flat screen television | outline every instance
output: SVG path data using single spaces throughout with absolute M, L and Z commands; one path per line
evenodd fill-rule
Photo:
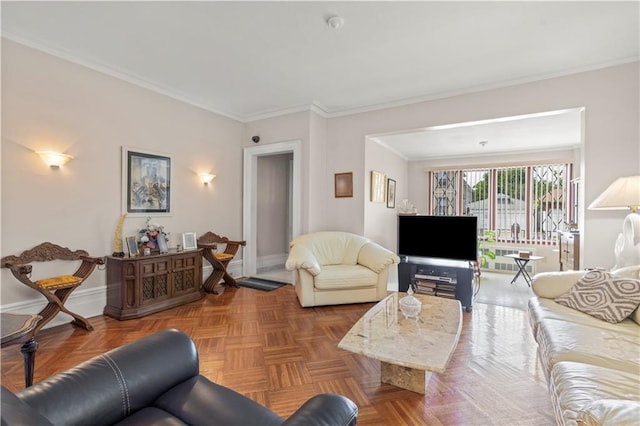
M 400 215 L 398 219 L 398 255 L 403 256 L 468 261 L 477 261 L 477 216 L 440 216 Z

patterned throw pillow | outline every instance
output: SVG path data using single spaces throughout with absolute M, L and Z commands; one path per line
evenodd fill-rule
M 640 304 L 640 280 L 618 277 L 604 271 L 590 271 L 583 276 L 568 292 L 555 299 L 557 303 L 585 313 L 602 320 L 612 323 L 620 322 L 631 314 Z

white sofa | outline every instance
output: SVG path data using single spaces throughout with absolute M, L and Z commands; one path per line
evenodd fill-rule
M 636 309 L 629 317 L 618 323 L 610 323 L 557 303 L 554 299 L 564 294 L 584 275 L 585 271 L 539 273 L 533 278 L 532 289 L 536 296 L 529 301 L 529 319 L 538 348 L 539 358 L 547 378 L 557 423 L 563 425 L 617 425 L 640 424 L 640 310 Z M 613 271 L 616 276 L 640 279 L 640 265 Z
M 300 303 L 303 307 L 370 302 L 378 301 L 387 296 L 387 285 L 389 266 L 400 262 L 397 255 L 365 237 L 345 232 L 329 231 L 311 233 L 299 236 L 290 243 L 291 249 L 285 266 L 287 270 L 296 271 L 295 290 Z

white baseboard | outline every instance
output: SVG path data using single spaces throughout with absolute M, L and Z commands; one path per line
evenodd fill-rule
M 94 288 L 86 289 L 79 288 L 70 295 L 65 305 L 67 309 L 84 317 L 89 318 L 102 315 L 107 299 L 106 283 L 104 286 Z M 30 314 L 38 313 L 46 306 L 47 302 L 45 298 L 39 294 L 35 298 L 0 306 L 0 312 L 7 313 Z M 42 328 L 45 329 L 72 322 L 73 317 L 61 312 L 52 320 Z M 232 260 L 228 266 L 228 271 L 231 276 L 236 277 L 240 277 L 242 272 L 242 260 Z M 206 262 L 202 269 L 202 278 L 203 282 L 210 274 L 212 269 L 211 265 Z

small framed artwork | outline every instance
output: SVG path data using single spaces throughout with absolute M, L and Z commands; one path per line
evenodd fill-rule
M 166 238 L 161 234 L 157 240 L 157 242 L 158 248 L 161 254 L 167 253 L 169 252 L 167 244 Z
M 371 201 L 377 203 L 384 203 L 386 199 L 386 177 L 383 173 L 375 171 L 371 171 Z
M 387 208 L 395 208 L 395 199 L 396 185 L 396 181 L 392 179 L 388 179 L 387 182 Z
M 353 197 L 353 172 L 349 172 L 345 173 L 335 173 L 335 198 L 340 198 Z
M 190 232 L 186 233 L 182 233 L 183 250 L 194 250 L 197 248 L 197 244 L 196 233 L 194 232 Z
M 129 254 L 130 257 L 137 257 L 139 254 L 138 245 L 135 236 L 129 236 L 131 237 L 126 237 L 126 244 Z
M 171 209 L 171 158 L 166 155 L 129 148 L 122 146 L 122 201 L 124 211 L 131 216 L 170 215 Z

